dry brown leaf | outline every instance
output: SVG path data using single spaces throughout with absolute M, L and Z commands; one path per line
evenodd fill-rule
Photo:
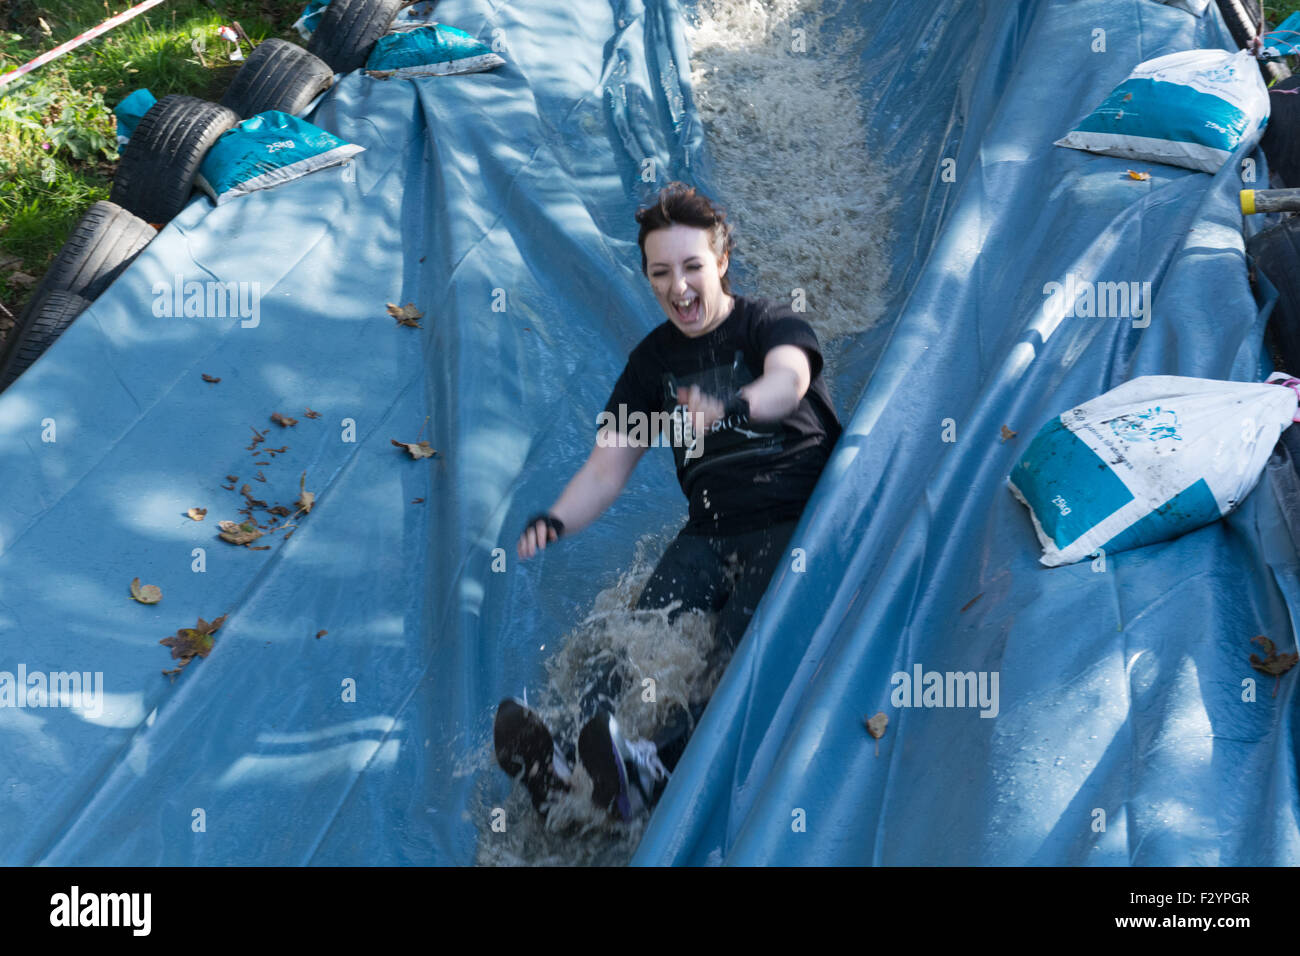
M 203 381 L 210 383 L 219 383 L 221 380 L 221 378 L 211 376 L 205 373 L 202 373 L 202 377 Z
M 879 754 L 879 741 L 883 736 L 886 730 L 888 723 L 888 716 L 883 712 L 878 712 L 877 714 L 865 720 L 865 725 L 868 733 L 877 741 L 875 751 L 877 757 Z
M 1272 676 L 1280 676 L 1290 670 L 1300 659 L 1300 654 L 1293 653 L 1279 655 L 1273 642 L 1267 636 L 1259 635 L 1251 639 L 1252 643 L 1259 644 L 1267 655 L 1262 659 L 1253 652 L 1250 656 L 1250 663 L 1254 669 Z
M 219 537 L 227 542 L 237 545 L 247 545 L 261 537 L 263 533 L 257 527 L 255 523 L 250 520 L 241 524 L 231 521 L 222 521 L 218 524 L 221 530 Z
M 963 613 L 977 602 L 982 596 L 984 592 L 980 592 L 960 609 L 958 613 Z
M 315 493 L 310 492 L 305 490 L 305 472 L 303 472 L 300 482 L 300 495 L 295 504 L 299 511 L 303 513 L 310 513 L 315 504 Z
M 158 643 L 171 648 L 171 657 L 181 662 L 177 668 L 163 671 L 164 675 L 175 676 L 196 657 L 207 657 L 214 644 L 212 635 L 220 628 L 227 616 L 223 615 L 209 623 L 200 617 L 194 628 L 181 628 L 175 635 L 164 638 Z
M 1126 171 L 1131 180 L 1146 181 L 1150 179 L 1150 172 L 1141 172 L 1130 169 Z
M 142 604 L 158 604 L 162 598 L 162 593 L 159 587 L 152 585 L 141 586 L 139 578 L 132 579 L 130 592 L 132 598 Z
M 191 507 L 186 513 L 188 517 L 195 521 L 203 521 L 207 513 L 207 509 L 203 508 Z
M 317 639 L 328 634 L 327 630 L 322 629 L 317 632 L 315 636 Z
M 283 427 L 289 427 L 294 426 L 298 423 L 296 419 L 281 415 L 277 412 L 271 415 L 271 421 Z
M 306 418 L 313 419 L 317 419 L 320 417 L 320 413 L 315 411 L 310 408 L 306 408 L 304 413 Z
M 1005 425 L 1000 426 L 1001 436 L 1001 441 L 1004 442 L 1011 439 L 1014 439 L 1018 433 L 1010 429 Z
M 436 456 L 438 453 L 426 439 L 417 443 L 405 443 L 394 439 L 390 439 L 391 443 L 395 446 L 406 450 L 412 458 L 417 460 Z
M 416 504 L 422 503 L 426 500 L 422 497 L 411 500 L 413 504 Z
M 398 325 L 421 328 L 418 320 L 424 315 L 414 307 L 413 303 L 409 303 L 405 306 L 400 307 L 392 303 L 387 303 L 387 313 L 396 320 Z

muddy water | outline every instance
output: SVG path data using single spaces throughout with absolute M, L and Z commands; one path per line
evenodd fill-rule
M 858 31 L 831 28 L 828 22 L 845 7 L 845 0 L 700 0 L 686 30 L 692 54 L 692 86 L 714 165 L 717 195 L 735 226 L 738 255 L 753 281 L 741 293 L 793 302 L 795 289 L 805 290 L 808 319 L 824 343 L 871 327 L 882 318 L 889 272 L 887 255 L 893 206 L 888 173 L 872 163 L 866 149 L 867 131 L 860 91 L 860 51 L 866 38 Z
M 719 675 L 706 673 L 705 659 L 712 640 L 714 616 L 690 611 L 669 625 L 667 611 L 632 610 L 667 541 L 668 533 L 641 538 L 632 567 L 614 584 L 595 595 L 589 614 L 559 642 L 557 653 L 546 662 L 546 685 L 529 694 L 528 705 L 538 712 L 563 746 L 576 742 L 579 720 L 578 703 L 602 661 L 611 658 L 622 663 L 626 681 L 614 714 L 627 737 L 651 737 L 671 706 L 708 698 Z M 497 817 L 504 822 L 505 832 L 493 831 L 488 772 L 498 775 L 489 740 L 483 741 L 472 764 L 482 771 L 471 816 L 480 826 L 478 863 L 488 865 L 614 865 L 626 863 L 635 850 L 646 821 L 616 822 L 590 802 L 591 782 L 580 766 L 574 770 L 570 792 L 554 803 L 545 821 L 535 812 L 523 786 L 515 785 Z

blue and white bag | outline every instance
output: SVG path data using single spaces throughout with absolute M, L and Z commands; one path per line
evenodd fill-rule
M 305 41 L 309 40 L 314 32 L 330 0 L 309 0 L 298 19 L 293 25 L 301 37 Z
M 248 118 L 220 136 L 205 156 L 195 183 L 219 205 L 239 196 L 279 185 L 328 167 L 344 163 L 365 148 L 344 141 L 306 121 L 273 109 Z
M 1136 160 L 1169 164 L 1215 174 L 1241 144 L 1255 142 L 1269 119 L 1269 96 L 1257 62 L 1247 51 L 1193 50 L 1166 55 L 1141 63 L 1107 98 L 1056 145 Z
M 1042 564 L 1052 567 L 1073 563 L 1103 550 L 1110 553 L 1174 538 L 1231 513 L 1254 487 L 1281 432 L 1297 418 L 1297 381 L 1280 372 L 1269 379 L 1284 384 L 1242 383 L 1171 376 L 1148 376 L 1134 379 L 1049 421 L 1036 435 L 1008 478 L 1012 494 L 1030 509 L 1033 525 L 1043 549 Z
M 152 106 L 156 103 L 156 99 L 148 89 L 141 88 L 134 91 L 117 104 L 113 109 L 116 119 L 116 136 L 119 149 L 126 146 L 140 121 Z
M 379 39 L 368 57 L 365 71 L 372 76 L 385 79 L 392 77 L 403 78 L 423 76 L 461 74 L 490 70 L 504 64 L 505 60 L 468 32 L 442 24 L 386 34 Z

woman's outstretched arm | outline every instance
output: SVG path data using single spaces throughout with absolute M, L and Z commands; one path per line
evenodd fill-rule
M 570 481 L 548 513 L 563 522 L 565 535 L 576 533 L 594 522 L 617 498 L 647 447 L 628 447 L 624 441 L 622 447 L 608 442 L 617 437 L 606 431 L 606 438 L 598 440 L 587 461 Z M 525 529 L 518 542 L 517 551 L 521 559 L 529 558 L 559 536 L 541 520 Z

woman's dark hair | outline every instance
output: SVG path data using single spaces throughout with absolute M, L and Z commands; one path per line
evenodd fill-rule
M 637 211 L 636 219 L 640 226 L 638 241 L 641 250 L 643 275 L 647 273 L 648 264 L 645 251 L 645 239 L 650 232 L 678 224 L 708 230 L 710 245 L 717 259 L 730 255 L 733 246 L 731 225 L 726 222 L 726 211 L 692 187 L 682 182 L 671 182 L 659 192 L 656 202 Z M 723 294 L 731 294 L 728 276 L 724 274 L 719 278 Z

